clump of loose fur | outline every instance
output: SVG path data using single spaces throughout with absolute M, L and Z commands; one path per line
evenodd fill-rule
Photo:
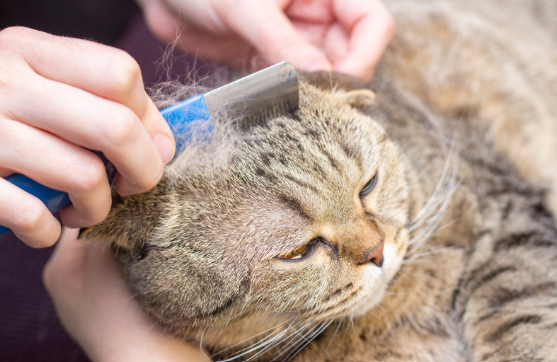
M 300 110 L 293 114 L 286 114 L 247 128 L 234 128 L 235 120 L 220 116 L 212 140 L 203 139 L 203 125 L 192 128 L 190 146 L 168 167 L 161 183 L 149 193 L 116 199 L 107 221 L 84 232 L 84 239 L 100 239 L 114 247 L 124 276 L 144 310 L 169 331 L 183 337 L 200 340 L 215 360 L 234 361 L 552 361 L 557 357 L 557 273 L 557 226 L 547 204 L 556 209 L 557 160 L 557 51 L 546 20 L 536 24 L 536 13 L 523 10 L 529 6 L 553 8 L 548 1 L 513 0 L 504 13 L 513 17 L 494 14 L 493 5 L 479 1 L 393 0 L 387 2 L 398 22 L 398 30 L 370 86 L 346 75 L 323 73 L 301 74 Z M 170 101 L 190 94 L 188 88 L 177 88 Z

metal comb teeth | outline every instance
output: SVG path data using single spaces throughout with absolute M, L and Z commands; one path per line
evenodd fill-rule
M 242 118 L 242 126 L 263 121 L 270 118 L 296 111 L 299 105 L 299 90 L 297 74 L 293 66 L 287 62 L 282 62 L 207 93 L 204 96 L 207 107 L 211 114 L 218 109 L 222 109 L 229 116 Z

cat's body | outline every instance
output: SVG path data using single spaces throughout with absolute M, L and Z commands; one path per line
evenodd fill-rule
M 555 211 L 554 187 L 557 181 L 557 37 L 549 31 L 555 22 L 535 23 L 535 11 L 515 23 L 475 1 L 419 1 L 401 0 L 390 3 L 399 28 L 371 86 L 377 92 L 375 101 L 367 91 L 349 91 L 366 86 L 352 79 L 325 74 L 303 75 L 300 112 L 295 116 L 280 117 L 253 127 L 233 138 L 217 134 L 214 144 L 196 146 L 171 167 L 157 189 L 147 194 L 118 201 L 106 222 L 86 232 L 85 237 L 101 237 L 119 247 L 118 255 L 126 278 L 147 312 L 173 333 L 201 340 L 216 359 L 319 361 L 545 361 L 557 360 L 557 225 L 544 203 L 544 194 Z M 534 5 L 556 10 L 550 2 L 527 2 Z M 515 2 L 526 9 L 526 0 Z

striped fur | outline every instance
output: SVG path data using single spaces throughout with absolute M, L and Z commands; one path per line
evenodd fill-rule
M 174 334 L 198 340 L 220 361 L 557 361 L 557 226 L 551 210 L 557 211 L 557 37 L 553 32 L 557 15 L 551 1 L 512 0 L 498 13 L 499 0 L 487 4 L 480 0 L 389 0 L 389 4 L 398 22 L 398 30 L 370 86 L 343 75 L 324 73 L 302 74 L 300 110 L 242 130 L 218 129 L 213 142 L 194 144 L 169 168 L 158 188 L 146 194 L 116 200 L 107 221 L 84 232 L 84 239 L 101 239 L 114 246 L 124 275 L 146 312 Z M 283 256 L 305 245 L 310 252 L 299 260 L 284 260 Z M 368 255 L 383 246 L 383 263 L 371 263 Z M 375 174 L 378 182 L 370 193 L 361 197 L 360 192 Z

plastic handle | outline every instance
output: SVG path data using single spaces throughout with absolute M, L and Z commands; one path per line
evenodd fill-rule
M 211 117 L 206 105 L 203 95 L 200 94 L 185 100 L 177 104 L 161 110 L 161 113 L 169 125 L 175 137 L 177 146 L 176 155 L 180 152 L 187 143 L 188 139 L 188 132 L 193 121 L 210 121 Z M 40 199 L 47 207 L 49 211 L 53 213 L 71 204 L 68 194 L 61 191 L 48 188 L 25 176 L 20 174 L 14 174 L 7 177 L 6 180 L 32 195 Z M 115 172 L 114 168 L 102 154 L 96 153 L 102 158 L 105 163 L 110 184 L 114 181 Z M 212 124 L 204 128 L 208 134 L 212 134 L 213 130 Z M 10 230 L 0 225 L 0 236 Z

